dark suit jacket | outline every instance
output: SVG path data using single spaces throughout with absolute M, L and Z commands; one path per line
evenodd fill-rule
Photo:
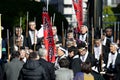
M 3 72 L 1 64 L 0 67 L 0 80 L 3 80 Z
M 29 47 L 29 49 L 34 49 L 34 43 L 33 46 L 31 40 L 30 35 L 28 35 L 27 40 L 27 47 Z M 37 38 L 37 42 L 36 46 L 40 45 L 42 44 L 37 44 L 41 41 L 39 40 L 41 39 Z
M 47 76 L 48 80 L 55 80 L 55 74 L 54 65 L 52 63 L 48 62 L 45 60 L 41 58 L 39 61 L 43 68 L 44 68 L 47 75 L 46 78 Z
M 33 44 L 32 46 L 30 35 L 28 35 L 27 40 L 27 47 L 29 47 L 29 49 L 32 49 Z
M 14 48 L 14 39 L 13 38 L 15 37 L 11 37 L 10 40 L 10 51 L 13 52 Z M 22 47 L 28 46 L 27 45 L 27 40 L 25 36 L 23 36 L 24 38 L 23 42 L 23 46 Z
M 82 71 L 81 70 L 81 66 L 82 62 L 80 58 L 77 58 L 73 60 L 71 64 L 71 67 L 74 73 L 74 75 L 78 72 Z M 93 67 L 95 64 L 95 59 L 93 55 L 94 54 L 89 53 L 85 62 L 90 62 L 92 65 Z
M 114 67 L 115 72 L 114 70 L 115 77 L 115 80 L 120 80 L 120 53 L 118 53 L 115 63 L 115 69 Z M 105 61 L 106 66 L 107 65 L 108 59 L 108 55 L 110 54 L 108 54 L 106 59 L 104 59 Z M 108 70 L 107 68 L 107 72 L 110 72 Z

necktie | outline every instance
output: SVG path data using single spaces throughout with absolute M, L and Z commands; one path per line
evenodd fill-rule
M 84 61 L 84 56 L 82 56 L 82 61 Z
M 84 40 L 84 35 L 82 35 L 82 40 Z

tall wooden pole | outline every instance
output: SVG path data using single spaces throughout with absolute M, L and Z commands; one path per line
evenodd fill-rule
M 62 21 L 62 44 L 65 48 L 65 38 L 64 29 L 64 25 Z
M 95 31 L 93 24 L 93 18 L 92 16 L 91 21 L 92 33 L 92 37 L 91 35 L 92 39 L 92 55 L 94 52 L 94 29 Z
M 20 17 L 20 34 L 22 34 L 22 17 Z M 21 45 L 18 45 L 18 50 L 20 50 Z M 23 41 L 21 40 L 17 43 L 21 43 Z M 16 33 L 16 28 L 15 31 Z
M 119 32 L 119 21 L 118 24 L 118 41 L 119 39 L 119 35 L 120 37 Z
M 37 41 L 36 43 L 37 38 L 36 35 L 36 30 L 34 30 L 34 51 L 36 51 L 36 45 Z
M 34 44 L 35 42 L 34 47 L 34 51 L 36 51 L 36 47 L 37 41 L 36 43 L 37 40 L 36 33 L 37 35 L 36 30 L 34 30 Z M 36 25 L 36 17 L 34 17 L 34 22 Z
M 51 15 L 51 23 L 54 27 L 53 23 L 53 19 Z
M 34 21 L 36 25 L 36 17 L 34 17 Z
M 55 19 L 55 14 L 54 12 L 53 19 L 53 25 L 54 27 Z
M 96 30 L 97 25 L 96 24 L 96 19 L 97 21 L 96 17 L 97 18 L 96 10 L 97 8 L 96 3 L 97 5 L 97 0 L 94 0 L 94 20 L 93 25 L 94 23 L 93 27 L 94 25 L 94 30 Z
M 49 0 L 47 0 L 47 12 L 49 9 Z
M 13 27 L 13 40 L 14 52 L 15 50 L 16 40 L 15 31 L 15 27 Z
M 8 53 L 8 63 L 10 60 L 10 49 L 9 38 L 9 30 L 7 28 L 7 41 Z
M 1 19 L 1 13 L 0 15 L 0 60 L 2 57 L 2 32 Z
M 102 73 L 103 71 L 103 66 L 102 68 L 103 62 L 103 49 L 102 44 L 102 40 L 101 41 L 101 49 L 100 62 L 100 69 Z M 101 27 L 101 39 L 102 39 L 103 33 L 103 29 Z
M 29 16 L 29 12 L 27 12 L 27 16 L 26 23 L 26 38 L 28 38 L 28 24 Z
M 22 27 L 22 17 L 20 17 L 20 27 Z
M 114 24 L 114 42 L 116 42 L 116 21 Z

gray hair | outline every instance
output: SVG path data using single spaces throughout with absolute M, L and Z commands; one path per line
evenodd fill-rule
M 46 56 L 47 54 L 47 50 L 44 48 L 40 48 L 38 52 L 39 56 L 42 57 Z
M 117 44 L 117 43 L 112 42 L 110 45 L 114 45 L 117 49 L 119 48 Z
M 57 27 L 56 26 L 52 26 L 52 29 L 55 29 L 57 32 Z
M 31 21 L 30 20 L 29 25 L 36 25 L 35 21 Z
M 88 31 L 88 27 L 85 25 L 80 26 L 86 28 L 87 32 Z

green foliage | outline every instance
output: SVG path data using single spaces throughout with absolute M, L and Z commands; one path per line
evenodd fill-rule
M 110 27 L 114 25 L 113 22 L 116 22 L 116 18 L 110 6 L 105 6 L 103 10 L 103 28 L 108 27 Z

